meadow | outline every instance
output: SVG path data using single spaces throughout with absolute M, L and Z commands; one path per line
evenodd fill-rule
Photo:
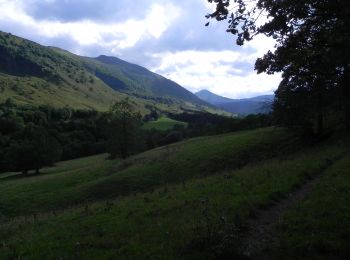
M 330 256 L 337 252 L 343 256 L 347 253 L 349 222 L 349 191 L 347 171 L 350 161 L 348 150 L 350 139 L 346 136 L 331 138 L 322 144 L 306 146 L 285 129 L 277 128 L 266 128 L 255 130 L 196 138 L 148 151 L 125 160 L 106 160 L 106 154 L 58 163 L 55 167 L 44 169 L 41 174 L 24 177 L 17 173 L 0 174 L 0 203 L 2 223 L 0 227 L 0 258 L 9 259 L 17 258 L 34 259 L 109 259 L 113 258 L 124 259 L 210 259 L 236 255 L 242 258 L 249 258 L 244 253 L 242 241 L 248 228 L 247 224 L 249 219 L 259 218 L 259 213 L 284 200 L 288 200 L 290 194 L 315 178 L 320 178 L 318 185 L 301 201 L 287 209 L 281 222 L 275 223 L 276 229 L 273 234 L 284 242 L 267 252 L 253 249 L 253 256 L 278 256 L 287 249 L 291 257 L 306 254 L 321 255 L 323 245 L 330 245 Z M 306 228 L 316 231 L 309 234 L 302 231 Z
M 186 127 L 187 127 L 187 123 L 179 121 L 169 118 L 165 116 L 161 116 L 161 117 L 154 121 L 150 121 L 145 123 L 142 127 L 142 129 L 147 130 L 151 130 L 153 129 L 163 131 L 170 130 L 174 128 L 175 126 Z

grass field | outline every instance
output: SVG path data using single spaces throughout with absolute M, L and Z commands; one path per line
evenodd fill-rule
M 187 123 L 171 119 L 167 117 L 163 116 L 161 117 L 155 121 L 150 121 L 144 124 L 142 127 L 145 130 L 149 130 L 153 129 L 163 131 L 170 130 L 174 128 L 174 126 L 180 126 L 187 127 Z
M 221 170 L 238 168 L 251 162 L 274 156 L 282 150 L 281 143 L 291 138 L 289 134 L 283 129 L 266 128 L 258 130 L 215 136 L 195 138 L 149 151 L 130 158 L 124 161 L 116 161 L 106 160 L 107 154 L 59 163 L 57 167 L 44 169 L 41 175 L 37 176 L 23 177 L 19 172 L 0 180 L 0 189 L 3 193 L 0 197 L 0 205 L 3 217 L 31 214 L 43 210 L 54 210 L 74 204 L 99 199 L 104 199 L 122 195 L 132 194 L 136 192 L 148 191 L 160 186 L 181 182 L 188 179 L 209 175 Z M 275 151 L 271 151 L 271 147 L 275 147 Z
M 112 259 L 181 259 L 216 258 L 239 252 L 239 237 L 244 230 L 240 230 L 246 219 L 254 216 L 256 211 L 267 208 L 273 203 L 287 197 L 289 193 L 324 170 L 324 174 L 316 189 L 295 208 L 289 209 L 278 229 L 278 235 L 286 241 L 270 255 L 277 256 L 286 248 L 291 255 L 303 256 L 298 250 L 310 247 L 310 241 L 317 245 L 309 252 L 314 252 L 331 240 L 330 250 L 345 254 L 349 231 L 349 183 L 348 172 L 350 156 L 346 153 L 350 143 L 347 137 L 328 141 L 317 146 L 303 147 L 293 136 L 283 129 L 266 128 L 262 129 L 209 137 L 202 137 L 155 149 L 133 157 L 123 162 L 106 160 L 106 155 L 102 155 L 59 163 L 56 167 L 47 169 L 39 176 L 23 177 L 15 172 L 0 176 L 0 206 L 3 221 L 0 227 L 0 258 L 9 259 L 17 258 L 34 259 Z M 315 232 L 303 232 L 306 228 Z

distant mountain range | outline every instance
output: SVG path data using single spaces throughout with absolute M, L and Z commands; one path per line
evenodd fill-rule
M 231 113 L 245 115 L 249 114 L 266 113 L 270 111 L 271 107 L 274 97 L 274 95 L 267 95 L 259 96 L 251 98 L 239 99 L 232 99 L 220 96 L 213 93 L 207 90 L 202 90 L 194 94 L 201 99 L 213 105 L 226 111 Z
M 200 99 L 195 95 L 178 84 L 142 67 L 114 57 L 102 56 L 95 58 L 83 57 L 55 47 L 46 47 L 25 39 L 0 31 L 0 102 L 4 102 L 8 97 L 19 103 L 37 105 L 50 105 L 58 107 L 67 107 L 85 109 L 107 110 L 114 101 L 128 97 L 142 110 L 146 110 L 151 107 L 156 107 L 160 110 L 172 112 L 176 111 L 213 109 L 211 105 Z

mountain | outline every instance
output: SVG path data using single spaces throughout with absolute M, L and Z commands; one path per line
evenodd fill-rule
M 233 113 L 244 115 L 250 114 L 265 113 L 271 109 L 271 105 L 275 95 L 264 95 L 250 98 L 240 99 L 232 99 L 220 96 L 213 93 L 207 90 L 202 90 L 198 92 L 197 91 L 196 95 L 203 100 L 211 104 L 228 112 Z
M 122 60 L 115 57 L 101 56 L 94 58 L 78 56 L 60 48 L 43 46 L 36 43 L 4 32 L 0 32 L 0 103 L 10 98 L 19 103 L 37 105 L 50 105 L 58 107 L 66 107 L 85 109 L 107 110 L 113 102 L 128 97 L 142 110 L 146 110 L 151 107 L 156 107 L 160 110 L 174 112 L 184 110 L 201 110 L 210 109 L 210 105 L 176 83 L 142 67 Z
M 194 94 L 196 95 L 196 96 L 205 101 L 213 105 L 228 103 L 232 102 L 233 100 L 229 98 L 223 97 L 215 94 L 207 90 L 202 90 Z

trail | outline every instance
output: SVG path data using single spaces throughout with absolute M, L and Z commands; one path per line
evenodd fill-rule
M 296 205 L 306 197 L 320 181 L 320 180 L 323 175 L 333 164 L 344 156 L 344 154 L 331 160 L 327 160 L 325 164 L 318 172 L 313 175 L 313 178 L 309 179 L 297 189 L 289 194 L 287 198 L 277 201 L 266 209 L 261 210 L 256 213 L 256 217 L 248 220 L 246 224 L 247 230 L 244 234 L 241 243 L 242 241 L 241 253 L 246 256 L 249 257 L 257 256 L 267 250 L 278 247 L 279 241 L 275 231 L 275 227 L 280 221 L 286 211 L 290 208 Z

